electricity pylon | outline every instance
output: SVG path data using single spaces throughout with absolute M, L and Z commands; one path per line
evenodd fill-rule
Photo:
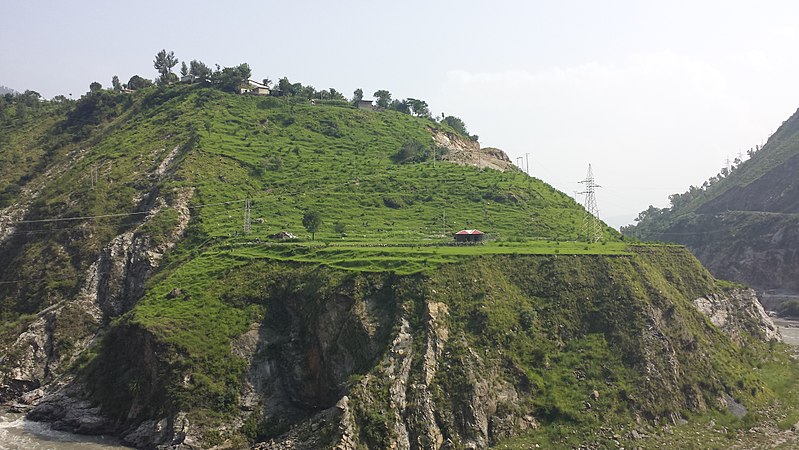
M 598 242 L 602 238 L 600 221 L 598 217 L 599 213 L 596 202 L 595 189 L 601 187 L 595 181 L 591 165 L 589 164 L 588 172 L 586 178 L 579 182 L 585 185 L 585 191 L 578 193 L 585 195 L 584 205 L 585 209 L 584 224 L 583 222 L 584 234 L 587 242 Z

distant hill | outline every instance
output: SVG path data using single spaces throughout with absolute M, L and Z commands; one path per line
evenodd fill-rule
M 670 196 L 673 207 L 661 210 L 652 207 L 639 215 L 637 226 L 625 228 L 625 234 L 647 240 L 667 241 L 685 244 L 716 276 L 749 284 L 759 289 L 799 292 L 799 158 L 799 110 L 770 137 L 766 144 L 756 152 L 750 152 L 750 158 L 712 178 L 701 188 L 692 187 L 687 193 Z
M 19 93 L 15 90 L 2 85 L 0 85 L 0 95 L 4 95 L 9 93 L 12 94 L 17 94 Z

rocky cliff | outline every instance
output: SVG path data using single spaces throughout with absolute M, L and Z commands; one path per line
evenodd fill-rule
M 87 374 L 41 401 L 30 416 L 82 432 L 118 432 L 127 443 L 144 449 L 166 444 L 195 448 L 217 445 L 238 446 L 252 438 L 260 449 L 365 448 L 486 448 L 510 437 L 531 432 L 567 418 L 590 427 L 611 417 L 677 421 L 682 414 L 724 408 L 727 394 L 746 404 L 761 389 L 758 380 L 748 378 L 745 360 L 734 349 L 779 337 L 750 290 L 720 289 L 687 252 L 676 249 L 642 249 L 627 257 L 563 256 L 482 258 L 441 268 L 428 275 L 352 274 L 313 266 L 269 264 L 246 268 L 247 274 L 264 273 L 245 300 L 265 313 L 230 342 L 230 355 L 240 366 L 232 391 L 205 393 L 216 397 L 227 418 L 220 422 L 196 411 L 197 402 L 187 400 L 201 373 L 181 362 L 181 350 L 131 316 L 111 330 Z
M 447 150 L 443 157 L 443 160 L 452 162 L 463 165 L 469 165 L 481 168 L 488 168 L 501 171 L 511 170 L 515 169 L 515 167 L 505 152 L 499 149 L 488 147 L 482 148 L 478 142 L 466 139 L 454 133 L 433 130 L 433 135 L 434 145 Z

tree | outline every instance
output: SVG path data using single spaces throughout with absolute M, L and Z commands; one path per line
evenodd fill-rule
M 188 75 L 189 73 L 189 69 L 185 61 L 181 63 L 181 76 L 184 77 Z
M 391 101 L 391 95 L 389 91 L 385 90 L 379 90 L 374 92 L 373 96 L 377 99 L 376 102 L 377 106 L 384 108 L 388 108 Z
M 315 233 L 319 228 L 321 226 L 322 222 L 321 216 L 318 211 L 314 210 L 310 210 L 305 212 L 302 219 L 302 223 L 306 230 L 312 234 L 312 240 L 316 239 L 315 238 Z
M 457 133 L 467 137 L 470 136 L 464 122 L 460 118 L 453 116 L 447 116 L 443 118 L 442 122 L 449 126 Z
M 309 99 L 315 98 L 318 94 L 314 87 L 310 85 L 306 85 L 301 89 L 300 94 L 303 97 Z
M 265 78 L 262 80 L 262 84 L 268 88 L 271 88 L 272 83 L 273 83 L 271 79 L 267 78 Z
M 406 101 L 408 102 L 412 111 L 412 114 L 418 117 L 428 117 L 430 114 L 428 105 L 425 101 L 417 99 L 409 98 Z
M 90 92 L 93 93 L 99 92 L 102 88 L 102 86 L 100 82 L 94 81 L 89 86 Z
M 278 85 L 278 91 L 279 95 L 284 96 L 293 95 L 292 90 L 293 86 L 287 77 L 284 77 L 279 80 Z
M 233 92 L 237 92 L 241 85 L 251 77 L 251 69 L 247 63 L 243 63 L 234 67 L 226 67 L 212 74 L 212 83 L 224 91 Z
M 411 114 L 411 107 L 410 103 L 406 100 L 398 100 L 394 99 L 388 106 L 388 109 L 394 110 L 406 114 Z
M 402 164 L 424 162 L 432 157 L 432 150 L 423 143 L 415 139 L 411 139 L 404 142 L 398 151 L 391 158 L 396 163 Z
M 353 93 L 352 103 L 355 104 L 363 100 L 363 91 L 361 88 L 357 88 Z
M 133 75 L 127 83 L 128 89 L 135 90 L 142 89 L 153 85 L 151 80 L 143 78 L 138 75 Z
M 332 88 L 329 88 L 330 99 L 335 100 L 346 100 L 345 96 L 341 93 L 335 89 L 331 87 Z
M 122 86 L 120 82 L 119 77 L 115 74 L 112 78 L 112 86 L 114 91 L 117 92 L 121 92 L 122 90 Z
M 212 74 L 212 69 L 202 62 L 197 60 L 192 60 L 189 65 L 189 74 L 190 74 L 202 80 L 209 79 Z
M 160 77 L 158 81 L 161 84 L 168 84 L 173 78 L 169 76 L 172 72 L 172 68 L 180 62 L 175 56 L 173 50 L 167 53 L 165 49 L 162 49 L 156 56 L 154 60 L 154 67 L 159 73 Z

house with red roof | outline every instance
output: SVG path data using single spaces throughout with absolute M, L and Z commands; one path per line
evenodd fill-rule
M 485 233 L 475 229 L 465 229 L 455 233 L 454 238 L 456 242 L 470 243 L 482 241 L 486 237 Z

